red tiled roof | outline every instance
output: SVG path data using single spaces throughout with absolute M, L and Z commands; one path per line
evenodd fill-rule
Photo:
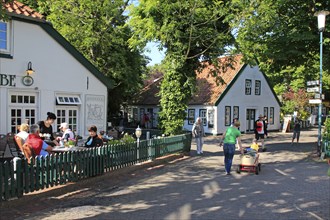
M 197 73 L 197 78 L 196 76 L 197 84 L 197 91 L 188 104 L 195 105 L 200 105 L 205 104 L 210 105 L 214 105 L 224 91 L 240 70 L 243 67 L 244 63 L 241 63 L 242 55 L 236 55 L 233 59 L 232 65 L 222 69 L 216 72 L 217 76 L 222 78 L 223 83 L 216 83 L 216 78 L 211 75 L 211 71 L 215 69 L 213 65 L 205 65 L 201 73 Z M 159 78 L 159 79 L 148 84 L 143 88 L 138 97 L 134 102 L 134 104 L 141 105 L 159 105 L 160 97 L 156 95 L 159 93 L 160 84 L 163 78 Z M 221 64 L 225 66 L 229 58 L 225 57 L 220 59 Z
M 197 91 L 193 97 L 189 104 L 203 104 L 214 105 L 220 96 L 225 90 L 230 83 L 234 78 L 242 67 L 243 67 L 244 63 L 241 63 L 242 55 L 237 55 L 234 57 L 224 57 L 220 59 L 220 63 L 224 68 L 220 68 L 220 70 L 216 71 L 216 76 L 221 78 L 222 82 L 216 83 L 216 77 L 211 75 L 211 71 L 216 69 L 213 65 L 206 65 L 202 72 L 197 74 Z M 229 58 L 234 59 L 234 63 L 229 61 Z M 231 64 L 231 65 L 225 68 L 227 64 Z
M 132 102 L 136 105 L 159 105 L 160 101 L 160 96 L 159 98 L 158 94 L 160 90 L 160 85 L 162 81 L 163 77 L 161 77 L 156 79 L 155 79 L 150 83 L 146 85 L 138 95 L 138 97 Z
M 2 4 L 5 9 L 10 13 L 18 14 L 19 15 L 23 15 L 29 17 L 31 17 L 39 19 L 44 19 L 44 16 L 43 16 L 26 5 L 23 4 L 23 3 L 16 1 L 15 0 L 9 3 L 4 3 L 4 0 L 2 0 Z

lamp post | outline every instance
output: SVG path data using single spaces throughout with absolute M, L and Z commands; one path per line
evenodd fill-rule
M 135 131 L 135 134 L 137 138 L 137 160 L 139 160 L 139 146 L 140 138 L 142 134 L 142 131 L 140 127 L 138 126 Z
M 321 148 L 321 134 L 322 136 L 321 131 L 322 111 L 322 66 L 323 46 L 323 31 L 325 30 L 325 26 L 326 16 L 330 13 L 327 11 L 319 11 L 314 14 L 318 19 L 318 29 L 320 33 L 320 70 L 319 89 L 320 99 L 318 115 L 318 150 L 321 154 L 322 149 Z

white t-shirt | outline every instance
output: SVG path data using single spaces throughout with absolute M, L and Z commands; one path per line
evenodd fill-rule
M 23 140 L 24 144 L 26 140 L 29 134 L 30 133 L 28 133 L 25 131 L 21 131 L 17 134 L 15 135 L 19 137 Z
M 258 134 L 264 134 L 264 122 L 262 120 L 258 120 L 256 123 L 257 129 Z

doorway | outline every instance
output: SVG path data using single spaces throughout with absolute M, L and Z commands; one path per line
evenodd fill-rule
M 249 133 L 254 132 L 254 128 L 255 116 L 255 109 L 247 109 L 246 114 L 246 132 Z

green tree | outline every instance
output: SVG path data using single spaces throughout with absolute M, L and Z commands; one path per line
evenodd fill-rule
M 311 80 L 315 80 L 319 78 L 319 35 L 317 25 L 317 19 L 314 15 L 315 12 L 321 10 L 330 10 L 330 2 L 327 0 L 315 0 L 311 1 L 299 0 L 292 0 L 288 1 L 280 0 L 260 0 L 248 1 L 234 0 L 232 3 L 232 22 L 233 28 L 237 31 L 235 34 L 237 40 L 236 49 L 243 53 L 247 62 L 253 63 L 257 61 L 262 70 L 267 74 L 273 84 L 281 87 L 282 82 L 286 82 L 294 89 L 302 88 L 306 87 L 306 81 Z M 330 68 L 330 50 L 324 50 L 324 60 L 323 65 L 326 82 L 328 81 Z M 329 31 L 324 31 L 324 48 L 330 47 L 330 39 Z M 324 86 L 329 90 L 329 83 Z M 327 20 L 329 25 L 330 20 L 328 15 Z
M 13 0 L 4 0 L 2 1 L 1 1 L 0 16 L 0 20 L 4 20 L 8 19 L 6 15 L 6 10 L 5 5 L 10 4 L 8 3 L 12 3 Z
M 304 89 L 293 90 L 291 87 L 289 90 L 283 93 L 283 105 L 281 109 L 283 115 L 290 114 L 292 115 L 294 111 L 298 111 L 298 117 L 303 120 L 306 120 L 310 115 L 310 114 L 307 108 L 309 102 L 310 96 Z
M 181 132 L 186 113 L 187 105 L 191 97 L 195 90 L 196 78 L 196 70 L 201 68 L 201 60 L 213 63 L 218 69 L 230 64 L 217 63 L 219 55 L 226 54 L 230 48 L 234 41 L 227 18 L 226 17 L 229 11 L 228 4 L 218 0 L 189 0 L 185 1 L 177 0 L 165 0 L 161 1 L 147 0 L 142 0 L 136 5 L 132 5 L 129 11 L 131 18 L 129 23 L 134 32 L 133 36 L 130 40 L 130 44 L 134 47 L 144 48 L 147 42 L 152 41 L 156 41 L 160 43 L 160 48 L 166 48 L 166 53 L 164 64 L 166 68 L 160 91 L 161 101 L 161 110 L 160 115 L 161 125 L 166 134 L 176 134 Z M 209 75 L 216 75 L 216 70 Z
M 146 70 L 146 58 L 142 55 L 141 51 L 128 45 L 128 40 L 132 34 L 131 30 L 126 24 L 128 17 L 125 11 L 129 1 L 117 0 L 110 1 L 98 0 L 43 0 L 38 2 L 38 11 L 42 12 L 58 31 L 86 57 L 103 73 L 114 80 L 116 84 L 115 88 L 108 92 L 109 114 L 117 113 L 122 103 L 131 98 L 139 88 L 141 82 L 141 76 Z M 37 1 L 25 0 L 28 3 Z

